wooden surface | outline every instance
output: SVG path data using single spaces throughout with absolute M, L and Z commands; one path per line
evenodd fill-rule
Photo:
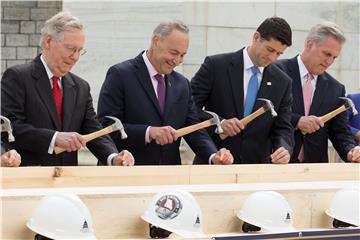
M 2 210 L 1 239 L 29 239 L 33 237 L 33 233 L 25 227 L 25 223 L 30 218 L 32 210 L 43 196 L 51 192 L 69 192 L 77 194 L 84 202 L 92 214 L 96 236 L 101 239 L 118 238 L 146 238 L 148 234 L 148 226 L 140 217 L 146 209 L 153 195 L 159 191 L 169 189 L 182 189 L 191 192 L 195 197 L 202 210 L 203 218 L 203 231 L 209 235 L 231 232 L 241 232 L 241 222 L 236 216 L 246 198 L 253 192 L 259 190 L 272 190 L 283 194 L 292 208 L 294 225 L 297 228 L 329 228 L 331 221 L 324 212 L 329 205 L 333 194 L 341 188 L 360 183 L 356 181 L 312 181 L 314 182 L 266 183 L 259 183 L 191 185 L 127 186 L 113 187 L 49 188 L 4 189 L 1 194 Z
M 321 164 L 299 164 L 279 165 L 271 164 L 249 165 L 214 166 L 205 165 L 199 166 L 186 165 L 182 166 L 137 166 L 133 167 L 99 166 L 63 167 L 35 167 L 13 168 L 1 168 L 2 182 L 2 188 L 7 189 L 7 188 L 64 187 L 98 186 L 128 186 L 151 185 L 207 184 L 220 184 L 243 183 L 268 182 L 320 181 L 353 180 L 359 180 L 360 165 L 347 163 L 334 163 L 332 164 L 325 163 Z
M 267 190 L 277 191 L 286 197 L 293 211 L 294 227 L 299 228 L 329 228 L 331 221 L 324 212 L 329 205 L 332 197 L 337 190 L 350 185 L 359 185 L 359 164 L 335 163 L 332 164 L 257 165 L 207 166 L 181 166 L 101 167 L 97 166 L 89 167 L 46 167 L 2 168 L 1 211 L 0 239 L 31 239 L 34 235 L 25 225 L 38 201 L 45 195 L 51 192 L 70 192 L 79 195 L 91 212 L 97 237 L 101 239 L 148 238 L 148 226 L 140 217 L 145 210 L 152 197 L 156 192 L 166 189 L 182 189 L 192 192 L 201 207 L 203 215 L 203 231 L 210 235 L 234 232 L 241 233 L 241 222 L 236 215 L 246 198 L 254 191 Z

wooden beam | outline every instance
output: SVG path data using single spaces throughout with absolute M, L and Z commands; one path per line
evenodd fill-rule
M 253 192 L 259 190 L 269 190 L 276 191 L 284 195 L 288 201 L 293 211 L 294 227 L 299 228 L 330 228 L 331 219 L 323 213 L 329 205 L 333 194 L 341 188 L 360 183 L 357 181 L 313 181 L 309 182 L 277 182 L 255 183 L 187 185 L 129 186 L 107 187 L 81 187 L 59 188 L 45 188 L 3 189 L 1 193 L 2 210 L 1 239 L 31 239 L 34 234 L 26 228 L 25 223 L 30 218 L 32 211 L 42 196 L 52 192 L 70 192 L 79 195 L 89 209 L 93 217 L 95 232 L 99 239 L 113 238 L 148 238 L 148 226 L 140 217 L 145 210 L 152 197 L 156 192 L 167 189 L 182 189 L 193 193 L 203 211 L 203 231 L 210 235 L 231 232 L 241 232 L 241 221 L 236 217 L 236 213 L 241 207 L 247 197 Z
M 359 180 L 360 165 L 353 163 L 326 163 L 322 164 L 292 164 L 284 165 L 270 164 L 248 165 L 214 166 L 205 165 L 193 166 L 189 165 L 181 166 L 146 166 L 124 167 L 93 166 L 63 167 L 35 167 L 13 168 L 1 168 L 2 180 L 2 186 L 4 189 L 11 188 L 22 188 L 61 187 L 111 186 L 164 185 L 195 184 L 220 184 L 241 183 L 264 182 L 283 182 L 306 181 L 325 181 L 348 180 Z

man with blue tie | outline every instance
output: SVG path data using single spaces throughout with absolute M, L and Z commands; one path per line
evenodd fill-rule
M 217 147 L 227 147 L 233 155 L 235 164 L 270 163 L 288 163 L 292 152 L 293 144 L 293 129 L 291 125 L 290 118 L 292 100 L 291 93 L 291 79 L 278 68 L 270 64 L 274 61 L 292 44 L 291 40 L 292 34 L 290 26 L 284 19 L 277 17 L 271 17 L 262 22 L 253 35 L 252 44 L 236 52 L 207 56 L 201 67 L 192 79 L 191 83 L 194 99 L 201 117 L 205 119 L 210 117 L 202 110 L 203 106 L 207 110 L 215 112 L 222 118 L 222 127 L 226 135 L 231 137 L 221 140 L 218 135 L 214 133 L 214 129 L 208 128 Z M 275 110 L 279 115 L 275 118 L 268 112 L 258 117 L 245 127 L 239 120 L 263 106 L 261 102 L 255 100 L 258 98 L 266 98 L 272 102 Z M 195 161 L 201 161 L 197 157 Z
M 118 132 L 111 135 L 119 149 L 127 148 L 133 153 L 136 160 L 136 165 L 181 165 L 179 149 L 180 140 L 176 133 L 176 129 L 195 124 L 199 122 L 197 112 L 192 97 L 189 81 L 181 74 L 173 70 L 177 66 L 182 63 L 189 44 L 189 29 L 183 22 L 174 20 L 161 23 L 154 29 L 150 47 L 134 58 L 112 66 L 108 71 L 100 93 L 98 105 L 98 114 L 103 124 L 107 125 L 105 116 L 109 115 L 120 118 L 129 137 L 122 141 Z M 198 154 L 205 164 L 230 164 L 234 161 L 229 151 L 225 149 L 218 150 L 205 130 L 200 130 L 185 136 L 185 139 L 194 152 Z
M 324 22 L 311 28 L 306 38 L 303 51 L 298 55 L 293 58 L 280 60 L 274 63 L 279 67 L 292 79 L 292 85 L 293 101 L 291 121 L 295 129 L 294 135 L 295 139 L 294 151 L 290 162 L 295 163 L 317 163 L 328 162 L 328 140 L 330 140 L 337 151 L 342 160 L 352 162 L 360 162 L 360 146 L 357 147 L 349 128 L 346 112 L 341 113 L 324 124 L 321 120 L 321 117 L 339 107 L 343 102 L 339 97 L 345 97 L 345 87 L 328 73 L 326 71 L 332 64 L 339 55 L 342 47 L 345 42 L 345 35 L 336 23 Z

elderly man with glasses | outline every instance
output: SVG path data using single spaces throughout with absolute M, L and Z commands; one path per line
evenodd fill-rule
M 68 12 L 60 12 L 45 22 L 40 42 L 42 53 L 29 63 L 12 67 L 6 70 L 2 77 L 1 84 L 1 113 L 10 119 L 12 123 L 16 140 L 12 147 L 18 151 L 22 157 L 21 166 L 49 166 L 78 165 L 77 151 L 86 144 L 83 134 L 87 134 L 102 129 L 101 125 L 98 121 L 93 107 L 89 84 L 84 80 L 69 71 L 75 65 L 81 55 L 85 53 L 84 46 L 85 38 L 82 25 L 79 20 Z M 90 142 L 86 145 L 97 158 L 99 164 L 112 165 L 134 165 L 134 159 L 130 152 L 123 150 L 120 154 L 109 136 L 104 136 Z M 54 147 L 66 149 L 66 153 L 54 154 Z

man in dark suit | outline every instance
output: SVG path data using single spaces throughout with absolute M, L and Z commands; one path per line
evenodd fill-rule
M 136 165 L 181 165 L 179 150 L 180 139 L 176 134 L 176 129 L 195 124 L 199 122 L 197 112 L 192 97 L 189 81 L 179 73 L 173 70 L 177 66 L 182 63 L 189 45 L 188 27 L 179 21 L 170 21 L 159 24 L 154 30 L 149 49 L 140 53 L 137 57 L 115 65 L 108 70 L 106 78 L 101 89 L 98 105 L 98 111 L 99 117 L 103 124 L 107 122 L 102 118 L 107 115 L 112 115 L 122 120 L 129 139 L 121 141 L 119 134 L 115 133 L 112 136 L 118 148 L 127 148 L 135 155 Z M 231 164 L 233 159 L 228 150 L 222 148 L 219 152 L 205 130 L 200 130 L 185 136 L 185 139 L 193 150 L 207 163 L 220 164 Z
M 81 134 L 87 134 L 101 129 L 101 125 L 98 121 L 93 107 L 89 84 L 78 76 L 69 72 L 84 51 L 83 48 L 85 39 L 82 24 L 68 12 L 60 12 L 46 22 L 42 31 L 41 45 L 43 52 L 30 63 L 15 66 L 6 70 L 2 77 L 1 100 L 1 110 L 3 115 L 9 118 L 12 124 L 16 140 L 12 146 L 22 155 L 22 166 L 40 165 L 44 166 L 67 165 L 78 165 L 77 151 L 86 144 Z M 133 165 L 134 161 L 132 154 L 125 150 L 119 154 L 112 140 L 108 136 L 99 138 L 88 143 L 87 146 L 102 164 L 127 165 Z M 67 152 L 57 155 L 52 152 L 56 146 L 64 148 Z
M 359 113 L 359 114 L 355 115 L 354 116 L 352 112 L 349 108 L 348 112 L 349 122 L 351 130 L 352 133 L 354 137 L 358 144 L 359 146 L 360 144 L 360 93 L 355 93 L 353 94 L 348 94 L 347 97 L 351 99 L 354 103 L 355 107 Z
M 210 129 L 214 141 L 218 147 L 227 147 L 234 156 L 234 163 L 238 164 L 267 163 L 288 163 L 293 145 L 293 129 L 290 122 L 290 116 L 292 100 L 291 93 L 291 79 L 274 65 L 268 65 L 277 59 L 291 43 L 291 28 L 284 19 L 277 17 L 272 17 L 267 19 L 261 24 L 253 35 L 251 45 L 236 52 L 215 55 L 206 57 L 204 62 L 191 81 L 194 99 L 202 118 L 207 118 L 206 114 L 201 110 L 204 106 L 206 110 L 215 112 L 223 119 L 222 126 L 228 138 L 222 140 Z M 271 100 L 278 114 L 277 118 L 272 118 L 269 111 L 253 121 L 245 127 L 239 120 L 261 107 L 264 103 L 256 100 L 256 98 L 265 98 Z
M 301 54 L 291 59 L 279 60 L 276 64 L 290 76 L 292 80 L 292 91 L 294 100 L 292 108 L 293 113 L 291 118 L 295 131 L 295 145 L 293 154 L 291 158 L 291 162 L 302 162 L 309 163 L 328 162 L 328 139 L 330 139 L 341 158 L 345 161 L 360 161 L 360 147 L 355 147 L 356 144 L 349 129 L 346 112 L 340 114 L 325 124 L 321 122 L 320 117 L 332 111 L 338 107 L 343 103 L 339 98 L 345 96 L 345 87 L 325 71 L 334 61 L 339 55 L 343 44 L 345 40 L 344 34 L 336 24 L 327 22 L 328 23 L 318 24 L 311 29 L 306 39 L 304 48 Z

